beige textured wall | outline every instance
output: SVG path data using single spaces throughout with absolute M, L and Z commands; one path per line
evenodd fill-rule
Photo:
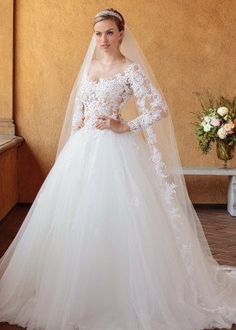
M 194 117 L 190 112 L 200 109 L 198 102 L 192 92 L 207 88 L 217 94 L 220 90 L 227 97 L 235 96 L 236 72 L 234 32 L 236 28 L 236 1 L 228 0 L 198 0 L 194 1 L 184 0 L 119 1 L 51 0 L 16 0 L 16 7 L 16 78 L 15 115 L 18 135 L 22 135 L 26 140 L 20 151 L 19 165 L 20 173 L 20 201 L 32 201 L 53 163 L 65 109 L 71 88 L 88 45 L 92 31 L 92 18 L 97 11 L 112 6 L 122 12 L 154 70 L 170 107 L 176 132 L 181 158 L 183 165 L 197 165 L 220 166 L 221 162 L 216 158 L 214 150 L 207 156 L 202 156 L 198 149 L 193 126 Z M 224 203 L 227 179 L 205 178 L 187 179 L 191 199 L 196 202 Z M 232 164 L 236 164 L 236 157 Z
M 0 0 L 0 119 L 12 118 L 12 88 L 13 78 L 12 74 L 13 46 L 13 0 Z M 1 128 L 0 133 L 1 135 Z

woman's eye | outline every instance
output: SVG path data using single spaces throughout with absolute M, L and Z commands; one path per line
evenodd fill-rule
M 108 34 L 112 35 L 114 33 L 111 31 L 109 31 Z

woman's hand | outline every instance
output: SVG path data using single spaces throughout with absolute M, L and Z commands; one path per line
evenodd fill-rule
M 83 116 L 80 120 L 78 124 L 77 129 L 79 129 L 83 127 L 84 125 L 84 121 L 85 117 Z
M 104 115 L 99 115 L 96 122 L 95 127 L 99 129 L 110 129 L 115 132 L 118 133 L 122 133 L 130 131 L 130 129 L 128 125 L 124 122 L 120 121 L 120 119 L 114 119 L 108 116 Z

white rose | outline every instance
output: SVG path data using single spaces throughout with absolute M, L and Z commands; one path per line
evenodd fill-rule
M 200 124 L 200 126 L 204 126 L 206 124 L 205 121 L 202 121 Z
M 211 130 L 212 126 L 210 124 L 207 124 L 203 125 L 203 128 L 204 132 L 209 132 Z
M 218 130 L 217 135 L 218 135 L 220 139 L 222 139 L 226 138 L 227 134 L 227 133 L 224 128 L 225 127 L 222 127 Z
M 205 116 L 204 119 L 205 122 L 208 123 L 211 121 L 211 117 L 209 116 Z
M 222 106 L 218 108 L 217 111 L 218 114 L 223 117 L 223 116 L 227 115 L 229 110 L 228 109 L 227 107 L 223 106 Z

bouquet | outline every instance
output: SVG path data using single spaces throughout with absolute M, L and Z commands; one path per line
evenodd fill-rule
M 236 97 L 231 101 L 226 98 L 222 96 L 214 98 L 207 90 L 205 102 L 200 98 L 200 102 L 202 110 L 200 114 L 197 114 L 198 120 L 196 124 L 196 134 L 200 149 L 205 154 L 207 154 L 211 148 L 213 142 L 217 142 L 217 156 L 221 159 L 225 161 L 225 166 L 227 165 L 227 161 L 233 157 L 234 146 L 236 143 Z M 200 94 L 195 92 L 199 98 Z

